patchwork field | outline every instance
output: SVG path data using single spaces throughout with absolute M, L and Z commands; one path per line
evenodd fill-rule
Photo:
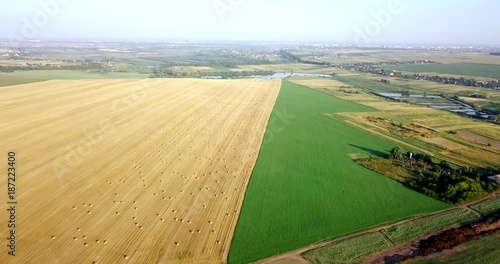
M 225 261 L 246 188 L 258 154 L 269 118 L 280 89 L 281 80 L 237 80 L 149 79 L 145 80 L 107 80 L 49 81 L 0 88 L 0 121 L 5 125 L 0 130 L 2 156 L 1 171 L 7 172 L 7 150 L 16 151 L 18 216 L 16 224 L 18 249 L 16 259 L 17 263 L 120 263 L 220 263 Z M 8 254 L 1 254 L 0 263 L 9 263 Z M 7 210 L 1 210 L 0 219 L 8 219 Z M 7 186 L 7 177 L 1 177 L 0 186 Z M 5 192 L 1 201 L 5 204 L 7 196 Z
M 465 76 L 469 76 L 484 77 L 492 79 L 500 79 L 500 65 L 487 64 L 471 63 L 453 63 L 449 64 L 410 64 L 404 65 L 384 66 L 384 68 L 394 70 L 398 70 L 407 72 L 424 73 L 449 74 Z
M 262 148 L 247 191 L 229 255 L 229 263 L 245 263 L 292 250 L 320 241 L 422 213 L 447 208 L 445 204 L 413 191 L 394 181 L 388 179 L 356 164 L 351 158 L 352 154 L 380 156 L 388 152 L 394 144 L 346 124 L 340 116 L 335 119 L 327 115 L 342 112 L 372 112 L 376 110 L 368 107 L 335 98 L 325 94 L 284 80 L 282 88 L 269 122 Z
M 500 149 L 500 141 L 490 138 L 478 135 L 468 131 L 460 131 L 458 134 L 463 138 L 469 141 L 474 142 L 479 144 L 488 145 L 494 148 L 499 149 Z
M 391 101 L 375 96 L 360 88 L 356 88 L 350 84 L 332 80 L 308 77 L 309 78 L 295 78 L 289 79 L 294 83 L 306 85 L 314 89 L 338 98 L 380 110 L 376 112 L 345 112 L 340 115 L 349 118 L 348 122 L 354 126 L 390 140 L 396 144 L 408 147 L 413 150 L 423 152 L 441 159 L 457 164 L 472 166 L 498 167 L 498 160 L 500 156 L 498 149 L 498 140 L 500 133 L 498 125 L 474 119 L 467 118 L 442 110 L 416 105 Z M 374 79 L 362 79 L 358 77 L 350 77 L 346 79 L 349 83 L 353 80 L 363 82 L 362 88 L 373 87 L 367 81 L 373 82 L 378 85 L 385 85 L 389 87 L 393 84 L 376 83 Z
M 354 50 L 346 50 L 345 52 L 337 50 L 334 52 L 341 56 L 331 58 L 313 55 L 315 53 L 309 52 L 310 56 L 304 56 L 298 52 L 293 53 L 297 55 L 302 55 L 301 58 L 304 59 L 314 60 L 315 59 L 337 64 L 344 63 L 374 62 L 395 61 L 427 60 L 432 60 L 441 63 L 467 63 L 490 64 L 500 65 L 500 61 L 497 56 L 493 56 L 486 53 L 460 52 L 453 53 L 442 51 L 423 51 L 413 52 L 389 50 Z M 331 51 L 326 51 L 327 55 L 331 53 Z
M 366 113 L 347 113 L 342 115 L 349 118 L 349 123 L 355 126 L 375 134 L 391 140 L 397 144 L 415 151 L 428 154 L 441 160 L 445 160 L 452 163 L 459 165 L 490 167 L 494 168 L 498 166 L 498 160 L 500 153 L 494 145 L 489 145 L 472 140 L 464 137 L 460 135 L 472 128 L 478 128 L 482 131 L 493 131 L 497 130 L 496 125 L 470 119 L 466 119 L 446 112 L 427 108 L 422 108 L 422 112 L 417 109 L 412 113 L 403 110 L 399 111 L 396 109 L 384 109 L 386 112 Z
M 486 96 L 490 99 L 494 100 L 500 98 L 500 93 L 494 90 L 477 87 L 467 86 L 463 86 L 452 84 L 445 84 L 441 83 L 422 80 L 405 79 L 397 78 L 391 78 L 390 81 L 392 86 L 400 90 L 405 89 L 411 90 L 410 91 L 415 94 L 421 94 L 425 92 L 429 94 L 441 95 L 439 94 L 457 95 L 469 99 L 477 99 L 475 98 L 467 97 L 472 94 L 481 94 Z M 363 77 L 367 78 L 374 81 L 380 81 L 380 77 L 373 75 L 364 75 Z
M 430 81 L 396 78 L 390 78 L 390 83 L 381 83 L 381 76 L 373 74 L 354 72 L 346 75 L 345 70 L 335 70 L 336 75 L 334 78 L 353 88 L 362 88 L 367 91 L 376 92 L 400 92 L 403 90 L 409 90 L 411 94 L 443 95 L 444 94 L 449 97 L 457 96 L 462 100 L 478 106 L 485 110 L 496 111 L 500 110 L 500 92 L 492 89 L 486 89 L 479 87 L 463 86 L 451 84 L 446 84 Z M 493 78 L 470 77 L 479 80 L 490 80 Z M 480 95 L 486 98 L 475 98 L 470 96 Z M 427 66 L 425 65 L 401 65 L 404 66 Z M 500 65 L 491 65 L 492 68 L 500 67 Z M 447 75 L 440 74 L 442 77 Z

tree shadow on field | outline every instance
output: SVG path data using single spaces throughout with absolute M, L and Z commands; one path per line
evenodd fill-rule
M 367 152 L 374 156 L 380 157 L 382 158 L 386 158 L 388 157 L 388 153 L 373 149 L 364 147 L 351 144 L 348 144 L 351 146 L 361 150 L 365 152 Z

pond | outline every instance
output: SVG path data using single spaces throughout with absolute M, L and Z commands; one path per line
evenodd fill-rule
M 408 97 L 403 97 L 401 93 L 376 93 L 379 95 L 385 97 L 389 97 L 395 99 L 401 99 L 412 98 L 416 98 L 427 99 L 425 98 L 432 99 L 444 98 L 440 96 L 430 95 L 411 95 Z
M 425 106 L 448 111 L 469 116 L 472 117 L 486 119 L 490 118 L 490 114 L 485 112 L 477 113 L 475 109 L 468 105 L 461 102 L 444 98 L 442 96 L 432 95 L 411 95 L 408 97 L 403 97 L 401 93 L 394 92 L 390 93 L 376 93 L 377 95 L 395 100 L 399 100 Z M 444 99 L 442 100 L 436 100 L 438 99 Z

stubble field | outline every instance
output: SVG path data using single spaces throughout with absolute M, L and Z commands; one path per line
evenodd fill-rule
M 219 263 L 225 261 L 249 178 L 257 158 L 267 124 L 281 85 L 280 80 L 223 80 L 166 79 L 162 80 L 105 80 L 51 81 L 0 88 L 0 122 L 10 125 L 0 127 L 2 157 L 6 160 L 0 164 L 0 171 L 7 171 L 7 150 L 14 150 L 17 154 L 17 189 L 18 212 L 16 225 L 18 250 L 15 260 L 19 263 L 126 263 Z M 0 263 L 9 263 L 8 254 L 1 254 Z M 0 219 L 8 219 L 7 210 L 1 210 Z M 6 177 L 1 177 L 0 186 L 6 186 Z M 6 202 L 7 195 L 2 194 L 2 202 Z

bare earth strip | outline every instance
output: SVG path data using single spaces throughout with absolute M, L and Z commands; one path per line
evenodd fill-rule
M 434 144 L 447 149 L 452 150 L 462 149 L 466 148 L 464 145 L 456 143 L 452 141 L 442 138 L 435 137 L 433 138 L 422 138 L 422 141 L 424 141 L 428 143 Z
M 478 143 L 483 144 L 489 144 L 495 148 L 500 149 L 500 141 L 481 136 L 465 130 L 463 130 L 458 132 L 459 135 L 469 141 Z
M 225 262 L 248 182 L 257 158 L 266 127 L 281 86 L 281 80 L 230 80 L 155 79 L 151 80 L 99 80 L 51 81 L 0 88 L 0 151 L 0 172 L 7 173 L 7 150 L 17 151 L 17 249 L 15 259 L 5 253 L 6 229 L 1 234 L 4 240 L 0 263 L 194 263 L 218 263 Z M 0 210 L 0 221 L 8 220 L 7 210 Z M 0 201 L 4 204 L 8 201 L 5 187 Z M 7 177 L 0 177 L 0 186 L 7 186 Z

